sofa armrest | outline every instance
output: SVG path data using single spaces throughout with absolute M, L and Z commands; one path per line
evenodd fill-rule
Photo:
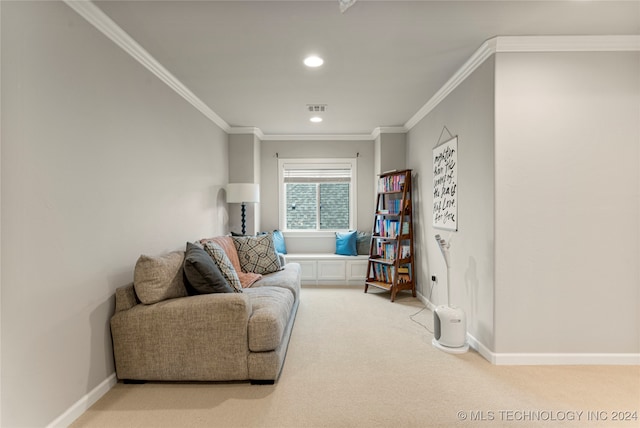
M 111 327 L 117 376 L 121 379 L 162 380 L 170 381 L 189 380 L 234 380 L 247 378 L 248 339 L 247 326 L 252 307 L 248 296 L 243 293 L 226 293 L 193 296 L 167 300 L 151 305 L 139 304 L 130 309 L 116 312 L 111 319 Z

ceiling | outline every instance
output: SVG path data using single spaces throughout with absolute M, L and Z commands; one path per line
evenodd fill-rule
M 640 35 L 640 1 L 387 1 L 359 0 L 342 14 L 337 0 L 305 1 L 136 1 L 100 1 L 94 3 L 225 122 L 232 127 L 257 127 L 266 135 L 370 134 L 377 127 L 402 126 L 425 104 L 485 41 L 496 36 L 535 35 Z M 321 124 L 310 123 L 306 104 L 328 104 Z M 309 69 L 301 62 L 310 52 L 322 56 L 326 62 L 319 69 Z

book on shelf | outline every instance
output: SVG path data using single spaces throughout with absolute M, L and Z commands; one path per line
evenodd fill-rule
M 403 201 L 402 199 L 389 199 L 383 200 L 381 199 L 377 208 L 376 213 L 380 215 L 390 214 L 391 215 L 402 215 L 400 214 L 408 215 L 407 210 L 408 204 L 407 200 Z
M 390 176 L 380 177 L 378 184 L 378 192 L 385 192 L 402 191 L 404 187 L 405 175 L 391 175 Z
M 402 265 L 404 266 L 399 266 L 397 270 L 398 274 L 398 282 L 401 283 L 406 283 L 411 282 L 410 266 L 406 265 Z
M 402 245 L 400 248 L 400 257 L 401 259 L 405 259 L 410 257 L 410 245 Z
M 377 226 L 378 236 L 383 237 L 387 237 L 394 238 L 398 236 L 400 222 L 396 219 L 388 219 L 380 218 L 376 220 Z
M 376 248 L 376 252 L 379 257 L 392 261 L 396 259 L 395 248 L 395 243 L 388 243 L 378 242 Z
M 376 246 L 376 255 L 381 258 L 386 259 L 390 261 L 394 261 L 397 255 L 396 250 L 396 243 L 392 243 L 378 242 Z M 400 248 L 399 259 L 406 259 L 410 258 L 410 245 L 401 245 Z
M 407 283 L 411 282 L 410 276 L 407 274 L 398 274 L 398 283 Z
M 377 264 L 373 266 L 373 279 L 380 282 L 391 283 L 393 282 L 393 278 L 395 274 L 395 267 L 393 266 L 383 265 Z

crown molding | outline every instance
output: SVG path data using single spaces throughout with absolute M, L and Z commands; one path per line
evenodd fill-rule
M 264 134 L 259 127 L 230 127 L 228 134 L 253 134 L 261 140 L 298 141 L 371 141 L 376 139 L 380 134 L 391 134 L 406 133 L 407 129 L 403 126 L 397 126 L 393 127 L 378 127 L 373 130 L 371 134 Z
M 266 134 L 262 140 L 269 141 L 343 141 L 372 141 L 373 139 L 371 134 L 296 134 Z
M 235 127 L 231 126 L 228 131 L 227 130 L 228 134 L 252 134 L 261 140 L 265 140 L 265 136 L 261 129 L 256 127 Z
M 378 127 L 373 130 L 371 134 L 371 139 L 375 139 L 377 138 L 382 134 L 403 134 L 407 132 L 409 130 L 404 126 L 396 126 L 392 127 Z
M 499 36 L 485 41 L 462 66 L 402 127 L 377 127 L 369 134 L 352 134 L 338 135 L 304 134 L 266 135 L 257 127 L 232 127 L 191 91 L 90 0 L 63 0 L 67 5 L 126 52 L 228 134 L 239 134 L 252 133 L 262 140 L 298 140 L 311 141 L 334 140 L 375 140 L 381 133 L 406 133 L 425 117 L 487 59 L 495 53 L 522 52 L 557 52 L 640 51 L 640 35 L 568 36 Z
M 404 127 L 410 130 L 425 117 L 443 100 L 455 89 L 487 59 L 495 53 L 496 38 L 484 42 L 451 78 L 434 94 L 425 105 L 421 108 L 405 123 Z
M 634 35 L 625 35 L 619 36 L 606 35 L 602 36 L 501 36 L 495 38 L 495 52 L 574 52 L 589 51 L 593 52 L 604 51 L 636 51 L 640 50 L 640 36 Z
M 496 53 L 555 52 L 573 52 L 632 51 L 640 51 L 640 35 L 622 35 L 620 36 L 499 36 L 485 41 L 476 51 L 432 97 L 424 106 L 405 123 L 404 127 L 409 131 L 425 117 L 460 84 L 492 55 Z
M 91 1 L 85 0 L 81 1 L 63 0 L 66 4 L 141 64 L 213 122 L 226 132 L 230 132 L 230 125 L 219 116 L 164 67 L 159 62 Z

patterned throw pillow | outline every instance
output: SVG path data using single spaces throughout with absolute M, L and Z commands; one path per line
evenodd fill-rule
M 232 264 L 235 271 L 240 281 L 242 288 L 247 288 L 252 286 L 257 281 L 262 278 L 262 275 L 249 272 L 243 272 L 240 263 L 235 245 L 231 236 L 218 236 L 216 237 L 208 238 L 200 240 L 201 243 L 211 241 L 217 244 L 222 248 Z
M 251 272 L 259 274 L 267 274 L 281 270 L 280 262 L 275 249 L 272 233 L 268 233 L 264 235 L 253 236 L 233 237 L 234 244 L 237 250 L 242 270 L 246 272 Z
M 236 293 L 242 293 L 242 287 L 237 274 L 231 262 L 223 249 L 217 244 L 207 240 L 203 245 L 205 250 L 214 260 L 220 269 L 223 275 L 232 287 Z

